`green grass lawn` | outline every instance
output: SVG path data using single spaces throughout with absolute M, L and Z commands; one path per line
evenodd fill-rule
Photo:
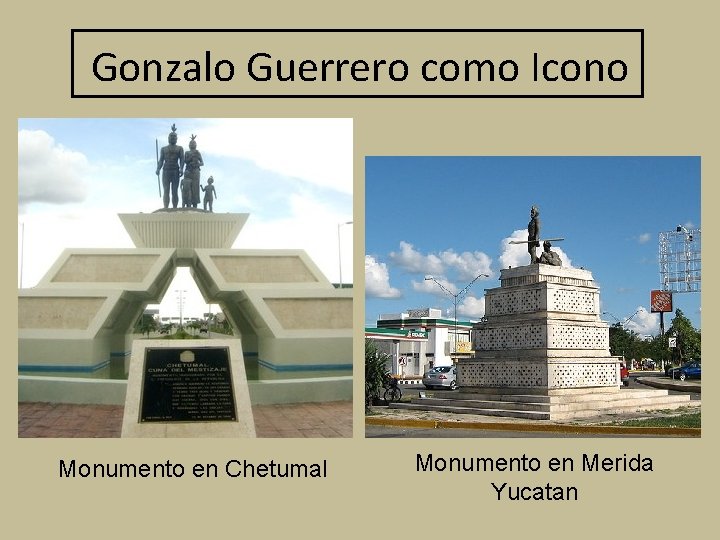
M 694 412 L 673 416 L 669 416 L 653 418 L 629 420 L 626 421 L 613 423 L 613 425 L 632 427 L 689 428 L 701 428 L 701 412 Z

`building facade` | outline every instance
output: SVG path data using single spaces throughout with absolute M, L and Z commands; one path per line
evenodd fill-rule
M 458 321 L 452 318 L 442 318 L 442 310 L 434 308 L 409 309 L 408 312 L 381 315 L 377 322 L 377 328 L 365 328 L 365 337 L 374 340 L 379 351 L 386 354 L 391 358 L 387 369 L 394 375 L 404 380 L 421 379 L 424 373 L 431 368 L 437 366 L 452 365 L 462 358 L 473 356 L 471 341 L 472 322 Z

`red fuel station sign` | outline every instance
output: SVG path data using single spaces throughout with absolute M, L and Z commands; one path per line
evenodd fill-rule
M 652 313 L 658 312 L 662 313 L 667 312 L 672 312 L 672 294 L 670 291 L 652 290 L 650 302 L 651 310 Z

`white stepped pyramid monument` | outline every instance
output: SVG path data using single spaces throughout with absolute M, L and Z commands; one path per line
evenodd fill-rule
M 240 342 L 243 358 L 256 360 L 263 380 L 325 380 L 323 395 L 315 394 L 312 384 L 293 397 L 285 394 L 297 392 L 298 386 L 275 387 L 258 398 L 263 402 L 322 401 L 328 399 L 350 399 L 352 386 L 352 289 L 337 289 L 323 274 L 303 250 L 261 249 L 232 249 L 233 243 L 250 215 L 246 213 L 215 213 L 192 207 L 169 208 L 166 201 L 165 208 L 151 213 L 124 214 L 118 215 L 136 247 L 129 249 L 66 249 L 35 288 L 18 290 L 18 362 L 20 374 L 88 377 L 114 363 L 123 363 L 127 374 L 133 338 L 131 330 L 147 305 L 161 302 L 178 268 L 188 266 L 206 302 L 220 305 Z M 177 182 L 169 181 L 172 190 L 173 202 L 177 201 Z
M 666 390 L 646 390 L 620 389 L 620 357 L 611 356 L 609 349 L 609 325 L 600 319 L 600 291 L 589 270 L 563 267 L 559 256 L 551 250 L 551 241 L 540 239 L 539 209 L 532 207 L 527 242 L 515 241 L 511 243 L 527 244 L 531 264 L 500 270 L 500 287 L 486 290 L 484 319 L 472 327 L 474 358 L 460 359 L 457 368 L 458 394 L 448 399 L 434 399 L 440 395 L 412 404 L 413 408 L 436 408 L 453 412 L 552 420 L 587 417 L 609 412 L 678 408 L 689 403 L 688 395 L 669 395 Z M 544 252 L 538 256 L 535 251 L 542 243 Z

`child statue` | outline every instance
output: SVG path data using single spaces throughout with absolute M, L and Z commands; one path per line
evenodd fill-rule
M 204 210 L 208 210 L 209 205 L 209 211 L 212 212 L 213 199 L 218 197 L 215 188 L 213 184 L 214 180 L 212 176 L 210 176 L 207 181 L 207 186 L 201 186 L 201 187 L 205 194 L 204 196 L 203 205 Z
M 182 202 L 182 208 L 192 208 L 192 179 L 186 175 L 182 179 L 180 183 L 181 196 Z

